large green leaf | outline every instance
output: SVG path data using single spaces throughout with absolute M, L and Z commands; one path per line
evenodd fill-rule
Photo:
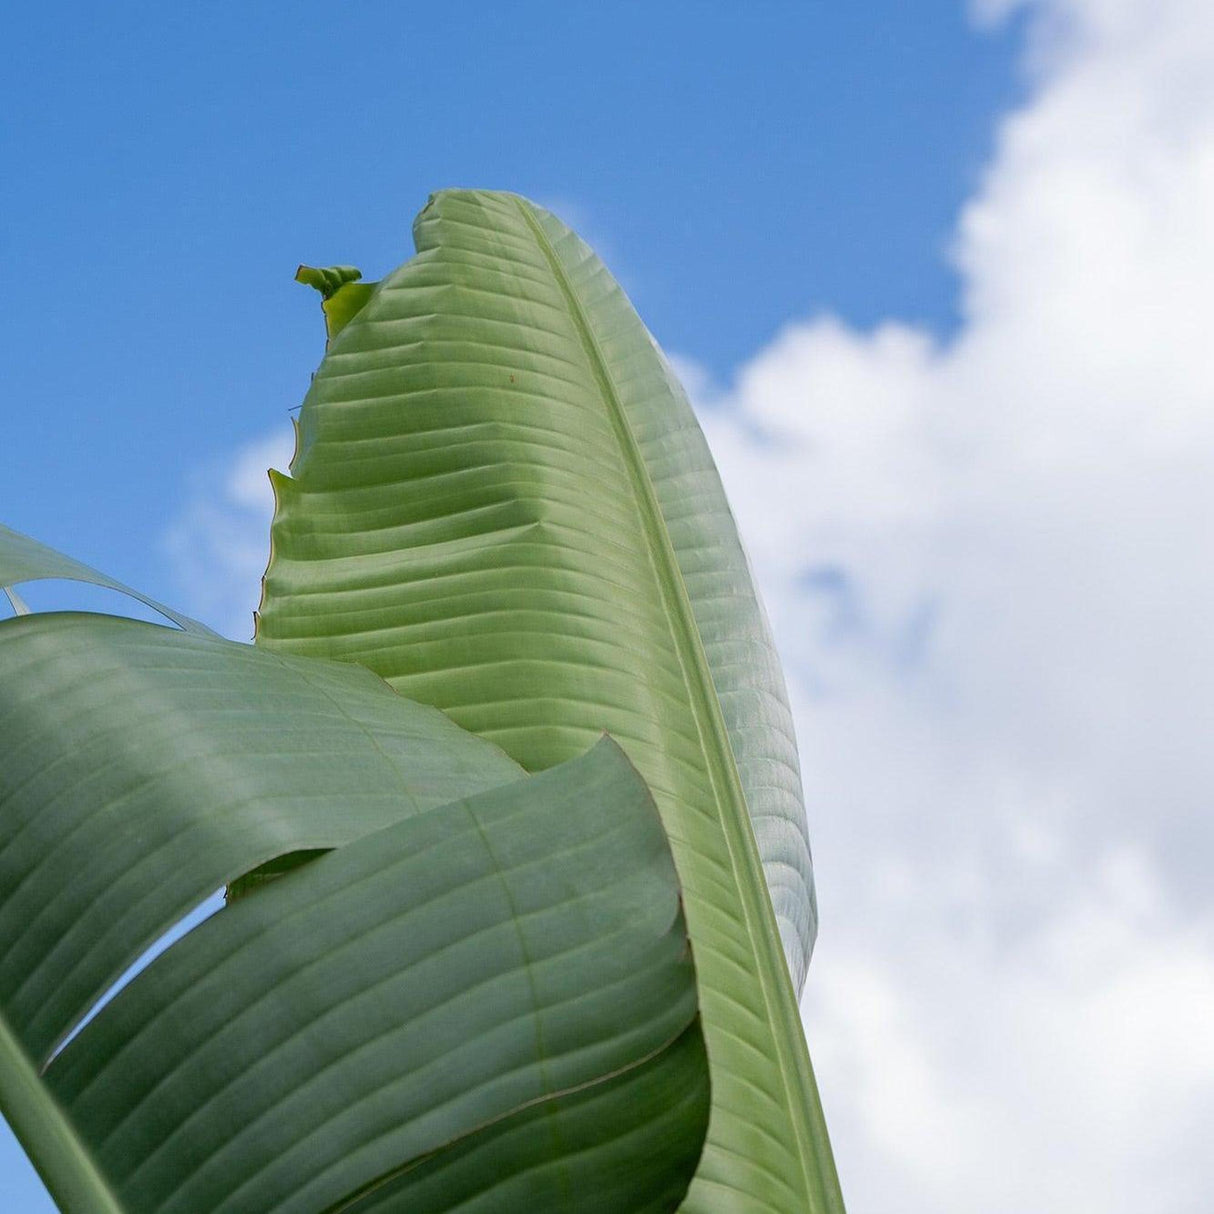
M 7 1019 L 41 1063 L 99 995 L 165 930 L 218 888 L 284 854 L 339 846 L 412 813 L 524 776 L 499 748 L 460 729 L 435 709 L 405 701 L 370 672 L 357 667 L 282 656 L 114 617 L 68 613 L 22 617 L 0 626 L 0 914 L 0 995 Z
M 708 1103 L 693 984 L 670 857 L 643 784 L 612 743 L 536 782 L 494 745 L 465 733 L 435 709 L 404 701 L 374 675 L 357 667 L 284 656 L 108 616 L 57 614 L 0 624 L 0 1101 L 66 1210 L 448 1209 L 454 1202 L 504 1210 L 522 1185 L 552 1208 L 574 1208 L 568 1195 L 592 1182 L 605 1210 L 671 1209 L 685 1188 L 701 1144 Z M 130 961 L 210 891 L 269 861 L 335 847 L 340 850 L 230 908 L 172 948 L 62 1051 L 53 1053 Z M 38 560 L 19 568 L 71 568 L 69 560 L 27 541 Z M 446 1043 L 441 1083 L 428 1059 Z M 210 1168 L 194 1166 L 210 1141 L 217 1143 Z M 374 1030 L 375 1018 L 393 1017 L 396 1035 Z M 333 1053 L 318 1082 L 316 1057 Z
M 842 1207 L 796 1001 L 817 922 L 794 738 L 780 669 L 719 479 L 686 397 L 624 295 L 591 250 L 549 213 L 514 195 L 451 190 L 434 196 L 414 224 L 418 255 L 377 285 L 336 335 L 303 405 L 291 477 L 272 475 L 278 501 L 258 629 L 263 648 L 365 663 L 409 697 L 436 704 L 467 728 L 497 742 L 530 770 L 543 770 L 579 752 L 604 728 L 617 737 L 653 789 L 675 852 L 695 947 L 713 1082 L 714 1118 L 686 1211 L 834 1211 Z
M 387 1195 L 397 1211 L 447 1210 L 476 1198 L 489 1209 L 583 1210 L 587 1191 L 607 1210 L 671 1209 L 691 1178 L 707 1113 L 707 1088 L 696 1060 L 696 1005 L 674 874 L 657 815 L 637 774 L 610 743 L 540 777 L 411 818 L 350 845 L 224 911 L 173 949 L 67 1049 L 49 1075 L 51 1091 L 88 1141 L 128 1209 L 177 1214 L 376 1208 Z M 600 1124 L 587 1153 L 568 1150 L 554 1099 L 591 1106 Z M 623 1077 L 641 1077 L 647 1101 Z M 500 1150 L 509 1132 L 523 1140 Z M 455 1146 L 457 1166 L 441 1157 Z
M 555 1210 L 666 1211 L 679 1204 L 699 1155 L 708 1114 L 708 1085 L 690 953 L 670 850 L 644 782 L 612 741 L 536 778 L 432 709 L 406 702 L 365 669 L 290 657 L 110 616 L 25 616 L 0 624 L 0 1105 L 64 1210 L 73 1214 L 460 1211 Z M 223 909 L 155 960 L 58 1053 L 54 1050 L 128 964 L 207 893 L 269 859 L 305 850 L 334 849 Z

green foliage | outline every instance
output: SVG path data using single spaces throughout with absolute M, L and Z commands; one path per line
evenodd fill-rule
M 377 284 L 350 267 L 298 271 L 322 295 L 330 346 L 302 409 L 292 475 L 271 474 L 278 502 L 255 647 L 232 644 L 158 605 L 183 631 L 95 615 L 18 616 L 0 629 L 0 1104 L 66 1212 L 558 1211 L 821 1212 L 843 1210 L 796 1004 L 817 923 L 797 761 L 782 675 L 720 482 L 683 391 L 626 298 L 593 253 L 549 213 L 514 195 L 452 190 L 433 197 L 414 225 L 418 255 Z M 229 905 L 158 958 L 73 1038 L 98 999 L 143 951 L 212 890 L 228 885 Z M 0 529 L 0 584 L 62 576 L 118 584 L 15 533 Z

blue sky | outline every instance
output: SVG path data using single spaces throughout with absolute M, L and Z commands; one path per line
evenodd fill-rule
M 1207 1142 L 1214 1101 L 1214 898 L 1209 886 L 1214 574 L 1207 527 L 1214 508 L 1214 363 L 1208 334 L 1214 267 L 1214 7 L 1206 0 L 962 0 L 753 3 L 26 5 L 8 17 L 0 102 L 0 235 L 8 308 L 0 334 L 0 519 L 244 639 L 265 551 L 267 462 L 286 463 L 288 423 L 324 347 L 317 296 L 291 281 L 297 263 L 355 262 L 373 278 L 411 254 L 410 221 L 433 188 L 462 184 L 514 189 L 552 207 L 596 245 L 690 385 L 750 552 L 787 670 L 802 756 L 823 926 L 802 1007 L 851 1214 L 1204 1214 L 1214 1179 Z M 11 1137 L 0 1132 L 0 1211 L 52 1210 Z
M 1 254 L 13 298 L 1 341 L 8 438 L 0 455 L 5 520 L 171 598 L 158 546 L 161 527 L 197 466 L 276 424 L 301 397 L 321 349 L 315 298 L 291 281 L 296 263 L 353 262 L 375 277 L 411 254 L 410 222 L 431 189 L 454 184 L 512 188 L 560 209 L 602 249 L 662 343 L 725 375 L 790 317 L 829 307 L 862 324 L 892 309 L 946 329 L 955 316 L 954 282 L 943 254 L 955 210 L 989 150 L 992 114 L 1016 93 L 1009 34 L 977 37 L 954 3 L 825 4 L 445 4 L 418 13 L 399 5 L 24 5 L 8 19 L 4 107 Z

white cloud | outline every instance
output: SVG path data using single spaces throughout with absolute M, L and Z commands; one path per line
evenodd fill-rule
M 201 470 L 184 509 L 165 534 L 165 545 L 191 613 L 232 638 L 247 641 L 253 632 L 252 614 L 256 608 L 269 551 L 269 527 L 273 512 L 273 497 L 267 474 L 268 468 L 286 469 L 295 447 L 290 426 L 241 445 L 228 460 Z
M 959 220 L 954 252 L 964 282 L 962 329 L 947 343 L 899 322 L 861 333 L 827 317 L 789 326 L 724 388 L 704 392 L 703 417 L 766 594 L 793 683 L 820 884 L 824 928 L 807 989 L 806 1016 L 852 1214 L 1193 1212 L 1205 1209 L 1214 1176 L 1204 1140 L 1214 1122 L 1214 899 L 1210 892 L 1214 606 L 1208 518 L 1214 511 L 1214 345 L 1207 331 L 1214 288 L 1214 7 L 1191 0 L 1043 0 L 985 9 L 1032 8 L 1033 97 L 1001 125 L 994 162 Z

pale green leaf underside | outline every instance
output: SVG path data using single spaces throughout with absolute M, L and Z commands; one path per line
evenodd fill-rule
M 795 1001 L 817 922 L 796 752 L 780 669 L 718 477 L 685 396 L 619 287 L 590 250 L 550 214 L 512 195 L 453 190 L 435 196 L 414 225 L 418 256 L 385 279 L 332 343 L 303 406 L 292 477 L 273 476 L 278 502 L 258 632 L 264 648 L 366 663 L 409 697 L 435 704 L 536 771 L 578 754 L 604 728 L 618 738 L 653 790 L 675 850 L 695 948 L 713 1079 L 713 1118 L 702 1164 L 684 1209 L 691 1211 L 822 1211 L 842 1208 Z
M 73 1214 L 235 1214 L 518 1209 L 524 1191 L 549 1210 L 673 1210 L 696 1165 L 709 1099 L 694 980 L 671 853 L 644 783 L 613 743 L 531 779 L 492 745 L 465 734 L 435 710 L 407 703 L 363 669 L 271 654 L 114 617 L 63 614 L 0 623 L 0 1103 L 62 1206 Z M 225 909 L 158 958 L 46 1065 L 50 1050 L 129 960 L 203 894 L 267 858 L 303 847 L 337 848 Z
M 204 625 L 187 617 L 102 573 L 0 523 L 0 588 L 8 590 L 19 583 L 43 579 L 64 579 L 85 582 L 127 594 L 155 610 L 188 632 L 209 636 L 217 635 Z M 14 603 L 20 613 L 24 608 L 18 597 Z

